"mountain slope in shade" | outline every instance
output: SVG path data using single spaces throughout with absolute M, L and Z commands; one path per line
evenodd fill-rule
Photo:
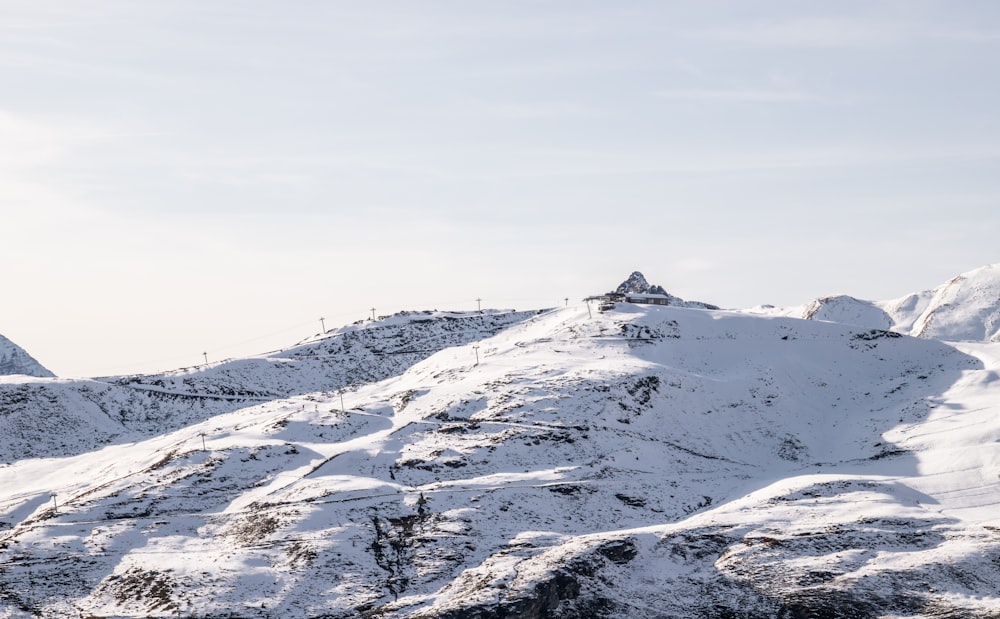
M 4 336 L 0 334 L 0 375 L 22 375 L 38 377 L 53 377 L 56 375 L 43 366 L 23 349 Z
M 318 391 L 261 401 L 141 440 L 57 460 L 21 460 L 0 469 L 0 617 L 234 617 L 679 617 L 988 617 L 1000 604 L 1000 527 L 999 358 L 990 343 L 964 347 L 824 322 L 623 303 L 593 317 L 581 306 L 534 315 L 490 336 L 441 349 L 383 379 L 366 382 L 345 393 Z

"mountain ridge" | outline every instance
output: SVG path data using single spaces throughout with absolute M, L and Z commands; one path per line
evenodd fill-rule
M 0 464 L 26 458 L 70 456 L 104 445 L 136 440 L 256 404 L 321 391 L 351 390 L 357 385 L 390 377 L 440 349 L 474 341 L 538 314 L 537 310 L 523 312 L 490 310 L 481 312 L 403 312 L 381 319 L 331 330 L 286 349 L 256 356 L 155 374 L 83 379 L 0 380 L 0 430 L 6 439 L 0 442 Z
M 803 306 L 788 308 L 762 308 L 749 311 L 763 314 L 792 316 L 812 320 L 823 320 L 862 327 L 890 330 L 912 336 L 950 341 L 1000 341 L 1000 263 L 983 266 L 961 274 L 934 288 L 902 296 L 896 299 L 873 301 L 842 295 L 819 297 Z

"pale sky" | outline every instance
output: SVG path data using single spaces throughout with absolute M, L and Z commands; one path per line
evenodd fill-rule
M 327 328 L 403 309 L 465 309 L 550 307 L 613 288 L 636 269 L 677 296 L 727 306 L 796 305 L 830 293 L 885 300 L 936 286 L 954 275 L 1000 259 L 1000 3 L 993 1 L 684 1 L 574 0 L 490 1 L 0 0 L 0 227 L 3 249 L 0 330 L 60 376 L 93 376 L 169 369 L 279 348 Z

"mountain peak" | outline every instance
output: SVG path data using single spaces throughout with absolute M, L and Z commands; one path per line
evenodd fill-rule
M 630 276 L 616 288 L 615 292 L 622 294 L 658 294 L 667 295 L 666 289 L 658 285 L 650 285 L 643 274 L 637 270 L 628 275 Z
M 633 271 L 626 280 L 619 285 L 612 294 L 635 295 L 659 295 L 667 298 L 666 304 L 682 307 L 717 310 L 719 307 L 711 304 L 695 301 L 686 301 L 679 297 L 672 295 L 665 290 L 662 286 L 650 284 L 642 273 L 638 271 Z
M 23 349 L 4 336 L 0 334 L 0 375 L 25 375 L 37 377 L 55 377 L 55 374 L 43 366 Z

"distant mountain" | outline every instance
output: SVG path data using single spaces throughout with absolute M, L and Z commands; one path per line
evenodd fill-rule
M 38 377 L 55 377 L 55 374 L 43 366 L 23 349 L 4 336 L 0 335 L 0 375 L 24 375 Z
M 679 297 L 669 294 L 662 286 L 649 284 L 644 275 L 640 271 L 635 271 L 615 289 L 614 293 L 621 294 L 648 295 L 660 295 L 666 297 L 669 301 L 669 305 L 684 307 L 703 309 L 719 309 L 719 307 L 711 304 L 695 301 L 686 301 Z
M 938 287 L 888 301 L 868 301 L 844 295 L 821 297 L 804 306 L 782 310 L 771 308 L 754 311 L 758 313 L 767 313 L 840 323 L 847 325 L 888 330 L 916 337 L 953 341 L 1000 341 L 1000 264 L 992 264 L 959 275 Z
M 919 337 L 956 341 L 1000 341 L 1000 264 L 991 264 L 959 275 L 932 290 L 911 294 L 896 300 L 877 302 L 877 306 L 884 310 L 894 321 L 894 330 Z

